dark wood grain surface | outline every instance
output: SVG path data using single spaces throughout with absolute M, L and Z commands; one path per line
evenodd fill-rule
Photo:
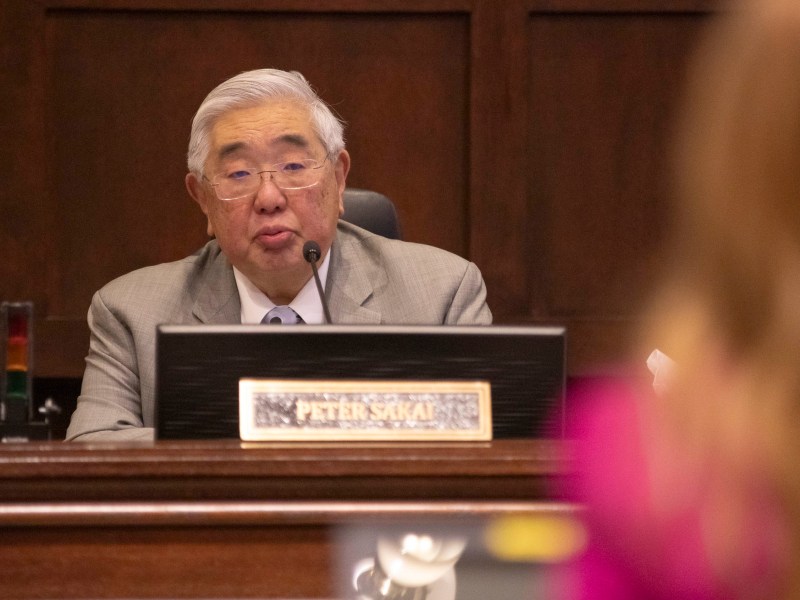
M 411 532 L 460 532 L 479 548 L 483 530 L 497 519 L 568 516 L 577 508 L 558 501 L 554 493 L 559 478 L 570 471 L 568 449 L 556 441 L 513 441 L 484 443 L 443 444 L 280 444 L 246 445 L 235 442 L 193 442 L 115 445 L 55 443 L 0 445 L 0 596 L 18 598 L 327 598 L 338 596 L 352 552 L 374 552 L 375 536 Z
M 0 3 L 0 129 L 4 138 L 0 148 L 0 299 L 32 299 L 36 304 L 36 375 L 42 377 L 80 377 L 88 344 L 85 316 L 92 293 L 109 280 L 135 268 L 187 256 L 206 240 L 202 215 L 182 188 L 190 119 L 205 94 L 221 80 L 245 69 L 268 66 L 301 70 L 348 123 L 347 138 L 353 161 L 350 184 L 383 192 L 396 202 L 407 240 L 440 246 L 473 260 L 483 270 L 496 322 L 564 324 L 569 328 L 568 367 L 571 376 L 592 373 L 623 355 L 640 307 L 660 269 L 659 254 L 669 214 L 668 162 L 670 125 L 680 96 L 685 63 L 703 27 L 718 4 L 709 0 L 270 0 L 10 0 Z

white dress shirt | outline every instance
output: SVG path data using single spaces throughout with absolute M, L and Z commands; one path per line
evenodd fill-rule
M 240 298 L 241 308 L 241 324 L 260 324 L 265 315 L 276 305 L 243 274 L 234 267 L 234 274 Z M 325 322 L 324 313 L 313 276 L 312 276 L 289 305 L 302 319 L 306 324 L 321 324 Z M 321 283 L 324 291 L 326 284 L 330 255 L 329 251 L 318 270 Z

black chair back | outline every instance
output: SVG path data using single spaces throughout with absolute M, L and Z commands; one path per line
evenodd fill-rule
M 376 234 L 393 239 L 402 239 L 399 221 L 395 207 L 392 201 L 382 194 L 368 190 L 353 188 L 346 188 L 344 194 L 344 212 L 342 219 Z

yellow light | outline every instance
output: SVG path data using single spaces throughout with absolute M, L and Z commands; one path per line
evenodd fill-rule
M 7 343 L 6 366 L 6 371 L 28 371 L 28 356 L 27 339 L 21 338 L 10 338 Z
M 587 540 L 587 534 L 584 526 L 576 516 L 559 514 L 543 515 L 509 516 L 496 518 L 485 528 L 484 541 L 488 551 L 500 560 L 523 562 L 561 562 L 574 556 L 585 548 Z

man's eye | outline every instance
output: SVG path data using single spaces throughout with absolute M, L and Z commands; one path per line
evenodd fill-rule
M 306 167 L 303 163 L 297 162 L 291 162 L 287 163 L 284 163 L 281 168 L 281 171 L 285 173 L 293 173 L 304 170 Z
M 253 172 L 249 170 L 237 170 L 229 173 L 226 176 L 227 179 L 235 180 L 239 180 L 247 178 L 251 176 Z

